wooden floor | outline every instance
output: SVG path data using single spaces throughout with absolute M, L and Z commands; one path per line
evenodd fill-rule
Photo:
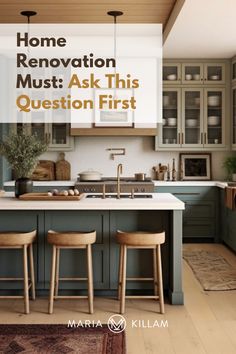
M 173 306 L 166 304 L 166 315 L 161 315 L 156 312 L 158 305 L 154 300 L 127 300 L 125 317 L 127 321 L 127 347 L 129 354 L 170 354 L 174 353 L 185 354 L 203 353 L 216 354 L 236 354 L 236 291 L 226 291 L 204 292 L 187 264 L 183 262 L 185 306 Z M 99 320 L 103 323 L 118 310 L 118 303 L 115 299 L 95 298 L 95 315 L 87 315 L 87 300 L 60 300 L 55 303 L 55 310 L 53 315 L 47 315 L 47 299 L 39 299 L 30 303 L 31 309 L 31 315 L 22 315 L 23 305 L 22 300 L 0 300 L 0 323 L 60 323 L 67 324 L 68 320 Z M 214 250 L 225 257 L 230 263 L 236 267 L 236 256 L 222 245 L 202 244 L 193 245 L 188 244 L 183 247 L 190 249 L 201 249 Z M 155 320 L 168 320 L 168 328 L 131 328 L 131 320 L 142 319 L 145 326 L 153 324 Z

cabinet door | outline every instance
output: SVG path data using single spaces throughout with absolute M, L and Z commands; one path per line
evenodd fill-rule
M 232 128 L 233 126 L 232 133 L 232 138 L 233 148 L 235 151 L 236 147 L 236 88 L 235 86 L 232 90 L 232 106 L 233 104 L 232 111 Z
M 73 148 L 73 144 L 74 140 L 69 134 L 70 127 L 69 124 L 65 123 L 54 123 L 48 125 L 48 132 L 49 146 L 49 150 L 54 151 L 60 150 L 67 151 L 72 150 Z
M 195 63 L 186 63 L 182 64 L 182 83 L 185 84 L 195 85 L 196 84 L 202 84 L 203 80 L 203 64 Z
M 163 66 L 163 84 L 180 84 L 181 82 L 181 64 L 177 63 L 164 63 Z
M 204 84 L 217 84 L 215 85 L 224 84 L 225 82 L 225 64 L 223 63 L 207 63 L 205 64 L 204 65 Z
M 97 289 L 109 289 L 109 212 L 107 211 L 49 211 L 45 212 L 45 238 L 49 229 L 51 229 L 58 231 L 78 231 L 87 232 L 95 229 L 97 234 L 96 243 L 92 245 L 94 288 Z M 60 277 L 87 277 L 86 249 L 67 249 L 61 250 L 60 261 Z M 49 289 L 51 263 L 52 247 L 45 239 L 45 274 L 46 288 Z M 59 288 L 64 290 L 87 289 L 87 281 L 61 281 Z
M 212 149 L 225 146 L 225 118 L 226 120 L 225 113 L 225 90 L 217 88 L 208 88 L 204 90 L 204 147 L 210 148 Z
M 203 89 L 186 88 L 182 90 L 182 105 L 183 109 L 182 114 L 182 127 L 181 140 L 182 146 L 187 147 L 203 147 L 203 133 L 202 135 L 203 129 Z
M 181 98 L 180 100 L 181 89 L 177 88 L 164 88 L 163 93 L 163 124 L 160 125 L 159 132 L 159 146 L 164 147 L 180 147 L 180 135 L 181 127 L 180 110 Z

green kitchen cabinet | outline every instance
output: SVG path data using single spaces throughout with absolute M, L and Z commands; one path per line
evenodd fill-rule
M 110 253 L 111 260 L 110 269 L 110 285 L 111 289 L 117 289 L 118 279 L 119 251 L 119 246 L 116 242 L 116 231 L 119 230 L 130 232 L 137 230 L 141 231 L 143 230 L 153 232 L 161 232 L 165 230 L 166 240 L 162 247 L 163 275 L 164 288 L 167 288 L 169 273 L 169 234 L 169 215 L 164 211 L 125 211 L 119 210 L 119 211 L 110 211 L 110 234 L 111 232 Z M 152 250 L 146 249 L 129 249 L 127 256 L 127 277 L 137 278 L 138 277 L 153 277 L 153 265 Z M 145 282 L 129 281 L 127 284 L 127 290 L 132 289 L 138 290 L 147 289 L 153 289 L 153 285 L 152 282 Z
M 233 250 L 236 252 L 236 210 L 231 210 L 225 207 L 225 192 L 223 189 L 220 193 L 221 201 L 221 237 L 223 242 Z
M 95 289 L 109 289 L 109 211 L 70 211 L 46 211 L 45 216 L 45 239 L 48 230 L 63 231 L 84 231 L 86 232 L 94 230 L 97 232 L 96 243 L 92 246 L 93 258 L 94 284 Z M 66 249 L 60 251 L 60 277 L 87 277 L 86 249 Z M 52 246 L 45 241 L 45 285 L 47 289 L 49 288 L 50 278 L 51 259 L 52 251 Z M 87 289 L 87 282 L 83 281 L 61 281 L 59 289 Z
M 44 212 L 40 211 L 1 211 L 0 216 L 0 226 L 1 232 L 7 231 L 26 232 L 37 230 L 37 238 L 34 244 L 34 257 L 35 269 L 36 289 L 44 289 L 44 241 Z M 23 277 L 23 249 L 0 249 L 0 277 Z M 0 282 L 0 289 L 23 289 L 23 281 L 16 282 L 10 281 Z
M 172 187 L 156 187 L 154 192 L 161 193 L 171 193 L 185 203 L 185 209 L 183 213 L 183 238 L 186 242 L 199 240 L 215 242 L 219 241 L 219 195 L 219 191 L 217 187 L 188 187 L 174 186 Z

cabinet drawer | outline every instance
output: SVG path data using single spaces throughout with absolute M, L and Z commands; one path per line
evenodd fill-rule
M 216 236 L 216 229 L 214 219 L 191 219 L 189 218 L 184 220 L 183 227 L 183 237 L 186 238 L 215 238 Z
M 185 203 L 184 218 L 210 218 L 215 217 L 216 213 L 215 208 L 215 203 L 211 201 L 207 201 L 199 202 L 195 201 L 183 200 Z
M 154 190 L 158 193 L 171 193 L 181 200 L 183 201 L 187 199 L 196 200 L 202 199 L 211 200 L 216 200 L 218 194 L 217 187 L 191 187 L 187 186 L 175 187 L 168 186 L 164 187 L 160 187 L 156 186 Z

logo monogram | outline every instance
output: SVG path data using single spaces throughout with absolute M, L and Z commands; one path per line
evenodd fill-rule
M 111 332 L 116 333 L 120 333 L 124 331 L 126 327 L 126 322 L 125 318 L 121 315 L 112 315 L 108 320 L 107 325 L 108 323 L 108 328 L 109 328 Z

